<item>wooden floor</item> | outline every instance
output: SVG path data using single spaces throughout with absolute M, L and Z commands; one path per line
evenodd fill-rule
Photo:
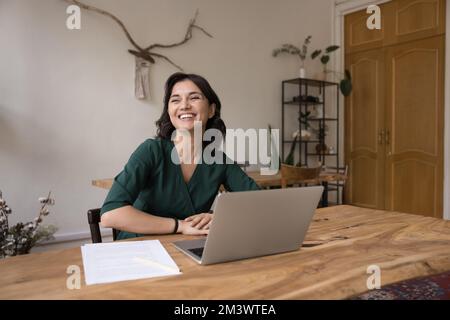
M 184 274 L 177 276 L 121 282 L 110 284 L 85 286 L 83 275 L 81 290 L 67 290 L 66 285 L 67 275 L 66 270 L 69 265 L 78 265 L 83 270 L 80 249 L 74 248 L 11 258 L 0 261 L 0 299 L 341 299 L 367 291 L 367 266 L 375 264 L 381 268 L 381 285 L 450 270 L 450 222 L 427 217 L 346 206 L 318 209 L 306 237 L 305 246 L 300 251 L 208 266 L 200 266 L 174 248 L 171 242 L 187 237 L 178 235 L 150 237 L 144 239 L 159 238 Z

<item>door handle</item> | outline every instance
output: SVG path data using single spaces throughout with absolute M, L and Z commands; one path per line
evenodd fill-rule
M 385 137 L 385 141 L 386 145 L 390 145 L 390 133 L 389 129 L 386 129 Z M 386 149 L 388 149 L 387 156 L 391 156 L 392 154 L 392 148 L 390 147 L 388 148 Z
M 379 131 L 378 138 L 378 142 L 381 146 L 383 143 L 385 133 L 385 131 L 386 130 L 382 129 Z

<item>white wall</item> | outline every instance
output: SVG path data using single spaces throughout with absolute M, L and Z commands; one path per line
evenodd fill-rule
M 94 13 L 82 11 L 82 30 L 70 32 L 65 26 L 67 4 L 61 0 L 0 0 L 0 188 L 12 209 L 11 223 L 34 219 L 38 209 L 37 198 L 51 190 L 56 202 L 45 222 L 57 225 L 62 240 L 88 232 L 86 209 L 101 206 L 107 191 L 90 186 L 91 179 L 111 177 L 118 173 L 134 149 L 145 139 L 155 134 L 155 121 L 162 111 L 163 85 L 168 76 L 177 70 L 162 60 L 151 69 L 151 100 L 139 101 L 134 98 L 134 58 L 126 51 L 131 47 L 121 30 L 112 20 Z M 294 56 L 271 57 L 272 49 L 284 43 L 301 43 L 309 33 L 313 36 L 312 47 L 323 47 L 330 44 L 333 0 L 188 0 L 84 0 L 119 16 L 140 45 L 181 41 L 186 27 L 196 8 L 200 10 L 198 23 L 213 35 L 212 40 L 196 30 L 190 43 L 174 49 L 159 50 L 190 72 L 201 74 L 207 78 L 222 100 L 224 120 L 229 128 L 266 128 L 269 121 L 275 128 L 281 126 L 281 80 L 297 77 L 299 64 Z M 308 61 L 309 69 L 319 70 L 318 62 Z

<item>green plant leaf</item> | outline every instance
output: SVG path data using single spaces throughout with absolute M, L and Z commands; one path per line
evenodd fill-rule
M 294 139 L 294 141 L 292 143 L 290 151 L 285 160 L 284 163 L 289 165 L 293 165 L 294 163 L 294 154 L 297 141 L 297 135 Z
M 322 65 L 323 64 L 327 64 L 329 62 L 330 58 L 331 57 L 327 55 L 323 55 L 321 58 Z
M 302 112 L 300 112 L 301 117 L 304 118 L 308 117 L 311 113 L 311 111 L 308 111 L 304 113 Z
M 339 49 L 340 47 L 336 45 L 333 45 L 326 48 L 326 53 L 330 53 Z
M 319 56 L 322 52 L 322 50 L 315 50 L 311 55 L 311 59 L 314 59 Z
M 341 80 L 340 84 L 340 88 L 341 92 L 345 97 L 349 96 L 352 90 L 352 84 L 351 79 L 347 79 L 349 78 Z
M 310 44 L 312 36 L 310 34 L 309 36 L 305 38 L 303 46 L 306 46 Z

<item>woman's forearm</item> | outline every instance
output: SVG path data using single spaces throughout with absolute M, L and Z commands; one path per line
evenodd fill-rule
M 102 227 L 118 229 L 119 230 L 142 234 L 166 234 L 174 232 L 175 223 L 174 219 L 161 217 L 145 213 L 137 209 L 130 205 L 122 207 L 107 212 L 102 215 L 100 223 Z M 180 231 L 181 226 L 180 224 L 178 231 Z

